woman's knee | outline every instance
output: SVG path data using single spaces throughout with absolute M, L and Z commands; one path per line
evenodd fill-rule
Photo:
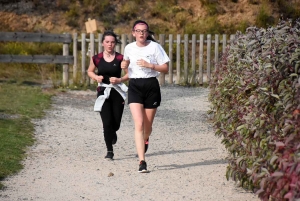
M 143 123 L 139 122 L 135 122 L 135 130 L 142 131 L 144 130 Z

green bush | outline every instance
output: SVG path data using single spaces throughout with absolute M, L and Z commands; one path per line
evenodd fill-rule
M 184 18 L 187 18 L 187 16 L 191 15 L 190 12 L 187 11 L 172 1 L 156 1 L 153 8 L 151 8 L 150 12 L 152 17 L 155 17 L 161 19 L 161 20 L 170 21 L 174 20 L 175 22 L 178 20 L 176 16 L 179 14 L 177 13 L 182 13 L 184 14 Z M 175 21 L 174 19 L 175 17 Z
M 242 21 L 238 23 L 239 24 L 233 23 L 227 24 L 223 26 L 223 33 L 229 34 L 234 33 L 238 30 L 239 31 L 243 33 L 245 33 L 246 29 L 248 28 L 250 23 L 247 21 Z
M 193 34 L 204 33 L 215 34 L 219 34 L 224 33 L 224 29 L 220 23 L 218 21 L 216 16 L 211 16 L 204 19 L 205 20 L 200 20 L 200 19 L 192 24 L 191 23 L 187 23 L 183 26 L 184 28 L 183 33 L 186 34 Z
M 256 5 L 259 4 L 260 0 L 248 0 L 249 3 L 252 4 Z
M 269 13 L 269 12 L 266 6 L 264 5 L 262 5 L 259 10 L 258 14 L 256 18 L 256 23 L 255 21 L 256 26 L 266 28 L 269 26 L 272 26 L 275 22 L 275 21 L 274 17 L 270 14 Z
M 79 20 L 77 20 L 80 15 L 80 12 L 78 7 L 74 4 L 73 3 L 70 7 L 70 8 L 67 12 L 66 10 L 65 16 L 67 21 L 67 25 L 75 27 L 78 27 L 79 26 L 78 21 Z
M 212 16 L 219 14 L 224 12 L 223 8 L 219 6 L 218 1 L 219 0 L 200 0 L 200 2 L 201 2 L 203 6 L 205 6 L 206 9 L 209 15 Z
M 66 11 L 69 9 L 69 5 L 71 4 L 70 0 L 56 0 L 56 7 L 59 9 Z
M 300 67 L 300 22 L 280 21 L 277 26 L 266 29 L 261 28 L 249 27 L 245 34 L 237 33 L 234 40 L 217 65 L 217 69 L 211 78 L 209 99 L 212 104 L 210 113 L 214 114 L 213 119 L 217 135 L 223 138 L 222 142 L 229 152 L 227 172 L 226 176 L 238 182 L 242 187 L 254 190 L 263 201 L 267 201 L 271 198 L 277 200 L 295 200 L 300 198 L 300 151 L 299 147 L 300 141 Z
M 117 14 L 116 12 L 117 18 L 120 21 L 128 21 L 138 16 L 140 10 L 139 9 L 139 4 L 133 1 L 126 1 L 124 5 L 122 6 L 122 10 L 121 8 Z
M 294 1 L 295 2 L 291 1 L 281 0 L 277 0 L 279 10 L 282 15 L 283 18 L 287 18 L 296 19 L 300 17 L 300 10 L 296 8 L 298 7 L 299 9 L 300 3 L 300 2 Z M 295 4 L 298 4 L 298 6 L 295 6 Z

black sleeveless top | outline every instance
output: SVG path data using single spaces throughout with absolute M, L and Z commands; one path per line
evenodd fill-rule
M 101 81 L 106 84 L 110 84 L 109 78 L 111 77 L 115 77 L 120 78 L 122 69 L 121 68 L 121 63 L 123 59 L 123 55 L 117 52 L 115 52 L 115 59 L 110 62 L 105 61 L 103 57 L 103 52 L 100 53 L 92 57 L 94 65 L 96 66 L 98 70 L 97 74 L 100 75 L 101 75 L 105 78 Z

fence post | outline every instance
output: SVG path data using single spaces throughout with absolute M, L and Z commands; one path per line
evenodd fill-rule
M 117 43 L 116 44 L 115 51 L 121 53 L 121 44 Z
M 196 72 L 195 67 L 195 63 L 196 47 L 196 34 L 192 34 L 192 75 L 190 83 L 193 85 L 195 84 Z
M 217 65 L 219 58 L 218 60 L 219 56 L 219 49 L 218 51 L 219 47 L 219 35 L 217 34 L 215 34 L 215 62 L 214 60 L 215 64 L 214 65 L 215 69 L 213 70 L 217 71 L 217 67 L 218 69 Z
M 222 43 L 223 41 L 222 48 L 222 53 L 224 54 L 226 50 L 227 42 L 226 38 L 226 34 L 223 34 Z
M 180 72 L 180 53 L 181 39 L 181 35 L 179 34 L 177 34 L 177 40 L 176 55 L 176 74 L 177 72 L 176 79 L 176 84 L 179 84 L 180 82 L 180 75 L 181 77 Z
M 122 42 L 121 47 L 121 54 L 124 54 L 124 50 L 126 45 L 127 45 L 127 41 L 126 34 L 122 34 L 121 39 L 122 37 L 121 42 Z
M 199 84 L 203 84 L 203 53 L 204 39 L 204 35 L 202 34 L 200 34 L 200 38 L 199 53 Z
M 86 60 L 86 34 L 84 33 L 82 33 L 81 42 L 81 51 L 82 55 L 81 62 L 82 67 L 81 65 L 82 81 L 83 85 L 84 84 L 86 80 L 86 70 L 85 66 Z
M 95 54 L 95 37 L 93 33 L 90 33 L 90 54 L 89 55 L 91 59 Z
M 184 37 L 184 84 L 187 84 L 188 82 L 188 47 L 189 41 L 188 34 L 185 34 Z
M 69 84 L 69 64 L 63 64 L 63 84 L 64 86 L 68 86 Z M 69 54 L 69 44 L 64 43 L 63 46 L 63 56 L 68 56 Z
M 77 47 L 78 37 L 77 33 L 74 33 L 73 36 L 73 55 L 74 59 L 73 70 L 73 83 L 76 83 L 77 81 L 77 60 L 78 62 L 77 53 L 77 49 L 78 49 Z
M 102 42 L 102 38 L 103 34 L 98 34 L 98 53 L 102 52 L 103 50 Z
M 165 73 L 160 73 L 159 78 L 159 82 L 161 86 L 165 85 Z M 159 37 L 160 44 L 164 49 L 165 41 L 165 34 L 160 34 Z
M 128 36 L 128 43 L 132 43 L 133 41 L 133 36 L 134 35 L 130 34 Z
M 170 58 L 169 67 L 169 84 L 173 84 L 173 35 L 171 34 L 169 34 L 169 60 Z
M 211 73 L 211 34 L 208 34 L 207 37 L 207 78 L 208 82 L 210 81 Z
M 94 33 L 90 33 L 90 47 L 89 62 L 90 60 L 95 54 L 95 37 Z M 89 82 L 87 83 L 90 84 L 94 84 L 94 80 L 88 77 Z
M 121 45 L 117 43 L 116 46 L 116 52 L 119 52 L 120 54 L 121 50 L 121 46 L 120 48 Z

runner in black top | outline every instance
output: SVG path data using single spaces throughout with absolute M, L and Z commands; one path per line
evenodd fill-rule
M 91 58 L 90 63 L 88 70 L 88 76 L 96 81 L 102 85 L 109 85 L 110 84 L 115 85 L 119 84 L 128 79 L 127 70 L 125 75 L 121 78 L 121 63 L 123 59 L 123 55 L 119 53 L 114 51 L 115 46 L 119 41 L 115 33 L 111 31 L 106 31 L 103 35 L 102 40 L 102 44 L 104 48 L 104 51 L 96 55 Z M 116 143 L 117 139 L 116 131 L 119 130 L 124 107 L 124 99 L 119 92 L 112 87 L 110 91 L 109 97 L 104 101 L 100 115 L 102 120 L 104 137 L 107 149 L 107 154 L 104 158 L 112 160 L 114 156 L 113 147 L 112 145 Z M 100 85 L 97 89 L 97 97 L 103 95 L 106 87 Z M 97 67 L 97 75 L 95 71 Z

